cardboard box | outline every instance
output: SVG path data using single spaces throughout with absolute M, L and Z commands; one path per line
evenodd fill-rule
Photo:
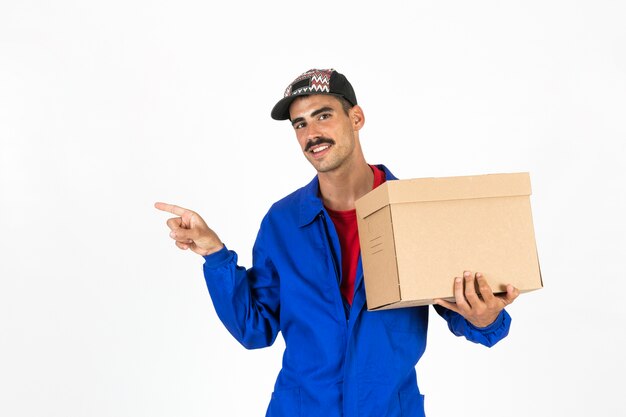
M 542 288 L 543 284 L 540 272 L 530 206 L 530 178 L 528 173 L 515 173 L 389 181 L 357 200 L 356 207 L 368 310 L 395 308 L 432 304 L 433 299 L 438 298 L 454 301 L 453 280 L 465 270 L 482 273 L 487 279 L 493 291 L 497 293 L 506 292 L 506 284 L 511 283 L 522 292 Z

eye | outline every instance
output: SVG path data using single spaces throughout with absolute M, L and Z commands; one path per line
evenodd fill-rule
M 323 120 L 327 119 L 331 117 L 331 114 L 329 113 L 322 113 L 319 118 L 319 120 Z
M 300 129 L 306 126 L 306 123 L 304 122 L 298 122 L 293 125 L 294 129 Z

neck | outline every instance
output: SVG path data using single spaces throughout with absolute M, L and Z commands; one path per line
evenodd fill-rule
M 373 189 L 374 176 L 372 170 L 363 158 L 360 159 L 330 172 L 326 172 L 318 173 L 320 187 L 320 191 L 324 205 L 332 210 L 343 211 L 355 209 L 355 201 Z

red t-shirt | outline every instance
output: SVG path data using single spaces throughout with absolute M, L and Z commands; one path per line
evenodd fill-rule
M 351 306 L 353 300 L 357 266 L 360 249 L 357 224 L 356 210 L 338 211 L 326 208 L 333 222 L 339 238 L 341 248 L 342 270 L 342 279 L 340 289 L 342 294 Z M 374 180 L 373 189 L 385 182 L 385 173 L 376 166 L 370 165 L 374 175 Z

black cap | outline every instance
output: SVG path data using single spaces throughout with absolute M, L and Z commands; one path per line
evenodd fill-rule
M 290 105 L 297 97 L 302 96 L 316 94 L 327 94 L 342 97 L 354 106 L 357 102 L 356 96 L 352 87 L 345 76 L 333 69 L 311 69 L 298 77 L 287 87 L 284 94 L 284 98 L 279 101 L 272 110 L 271 117 L 276 120 L 287 120 L 290 118 L 289 109 Z

